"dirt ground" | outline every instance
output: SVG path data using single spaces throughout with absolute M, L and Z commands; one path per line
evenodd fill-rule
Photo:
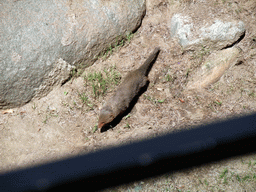
M 34 99 L 29 103 L 21 107 L 12 109 L 8 112 L 0 110 L 0 130 L 1 134 L 0 157 L 0 173 L 79 154 L 83 154 L 106 147 L 115 146 L 148 137 L 152 137 L 185 128 L 241 115 L 255 113 L 256 107 L 256 2 L 252 0 L 233 1 L 229 0 L 210 1 L 188 0 L 147 0 L 147 12 L 141 26 L 131 39 L 126 41 L 124 45 L 113 49 L 113 52 L 106 59 L 100 58 L 79 77 L 75 76 L 66 83 L 50 92 L 46 97 Z M 174 13 L 190 11 L 207 8 L 211 9 L 214 16 L 223 17 L 230 15 L 238 20 L 245 22 L 246 32 L 245 36 L 238 45 L 243 51 L 243 62 L 230 68 L 217 83 L 204 90 L 198 91 L 187 91 L 186 86 L 197 69 L 208 55 L 198 56 L 198 53 L 192 51 L 184 52 L 175 39 L 171 38 L 168 26 L 171 18 Z M 256 191 L 256 154 L 250 154 L 242 157 L 237 157 L 184 171 L 172 173 L 166 175 L 121 186 L 105 191 Z M 123 77 L 127 72 L 137 68 L 141 65 L 156 46 L 161 46 L 161 51 L 149 75 L 150 84 L 146 92 L 142 94 L 138 101 L 128 116 L 122 119 L 118 125 L 108 131 L 101 133 L 94 128 L 97 123 L 100 108 L 102 104 L 111 94 L 114 88 L 109 88 L 105 94 L 95 98 L 88 76 L 96 71 L 99 72 L 110 71 L 111 67 Z

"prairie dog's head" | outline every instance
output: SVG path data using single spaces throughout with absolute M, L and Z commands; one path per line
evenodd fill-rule
M 114 116 L 112 109 L 110 107 L 104 106 L 101 110 L 100 112 L 98 124 L 98 128 L 101 129 L 104 125 L 108 124 L 113 121 L 115 117 Z

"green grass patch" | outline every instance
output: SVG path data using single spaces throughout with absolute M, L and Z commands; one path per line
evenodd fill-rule
M 121 76 L 120 73 L 115 70 L 115 66 L 112 67 L 107 70 L 105 69 L 104 68 L 103 72 L 96 72 L 88 73 L 85 77 L 86 82 L 92 87 L 93 92 L 93 96 L 96 98 L 98 98 L 105 95 L 107 91 L 112 89 L 117 85 L 119 84 L 121 80 Z
M 89 98 L 85 93 L 81 93 L 78 91 L 79 98 L 81 99 L 82 103 L 86 105 L 91 109 L 92 109 L 94 105 L 93 105 L 89 99 Z M 76 105 L 75 101 L 74 104 L 75 105 Z
M 157 99 L 148 95 L 144 94 L 144 98 L 150 101 L 155 105 L 157 105 L 159 103 L 164 103 L 165 99 L 160 100 L 162 99 Z
M 245 181 L 250 180 L 251 177 L 249 175 L 245 175 L 242 179 L 242 181 Z
M 92 132 L 94 133 L 98 130 L 98 126 L 96 124 L 93 128 Z
M 239 175 L 237 173 L 236 177 L 237 181 L 241 182 L 241 179 Z
M 226 167 L 222 172 L 219 177 L 222 178 L 226 175 L 227 175 L 228 171 Z
M 116 37 L 116 42 L 111 44 L 109 44 L 109 46 L 104 50 L 98 54 L 99 55 L 95 57 L 98 58 L 96 59 L 101 58 L 105 59 L 111 55 L 112 55 L 113 51 L 113 50 L 117 50 L 118 48 L 123 47 L 126 43 L 127 42 L 129 44 L 134 36 L 136 34 L 134 33 L 131 32 L 127 33 L 125 37 L 120 35 Z

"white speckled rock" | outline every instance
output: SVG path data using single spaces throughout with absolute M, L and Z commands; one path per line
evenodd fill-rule
M 200 18 L 202 21 L 195 24 L 193 20 L 190 16 L 185 16 L 181 14 L 175 14 L 171 19 L 170 24 L 170 28 L 171 36 L 178 39 L 179 44 L 183 47 L 184 50 L 196 50 L 200 49 L 202 44 L 205 47 L 210 48 L 215 50 L 219 50 L 223 48 L 231 45 L 237 41 L 240 37 L 244 35 L 245 31 L 245 27 L 243 22 L 241 21 L 229 20 L 231 21 L 223 21 L 220 19 L 204 20 L 204 18 Z

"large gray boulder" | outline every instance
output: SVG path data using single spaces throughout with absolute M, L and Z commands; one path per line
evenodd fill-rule
M 82 61 L 84 65 L 91 65 L 98 53 L 116 42 L 117 36 L 121 37 L 138 28 L 145 13 L 145 0 L 128 0 L 124 1 L 114 0 L 88 0 L 72 1 L 64 0 L 60 1 L 56 0 L 51 1 L 45 0 L 38 1 L 30 0 L 16 1 L 1 1 L 0 6 L 0 101 L 0 108 L 12 107 L 21 105 L 29 101 L 37 94 L 41 95 L 49 92 L 54 85 L 63 83 L 69 77 L 69 73 L 76 64 Z

